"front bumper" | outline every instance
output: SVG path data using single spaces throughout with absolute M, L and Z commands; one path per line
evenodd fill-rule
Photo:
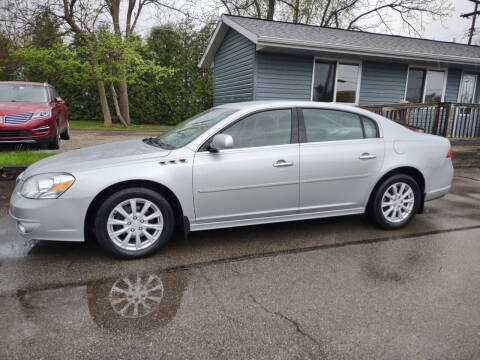
M 19 125 L 12 125 L 0 124 L 0 143 L 41 143 L 50 142 L 55 135 L 54 130 L 55 119 L 51 118 L 46 119 L 41 119 L 28 121 L 27 123 Z
M 61 197 L 57 199 L 29 199 L 22 196 L 18 193 L 18 185 L 12 195 L 10 201 L 10 208 L 9 215 L 16 221 L 17 231 L 25 238 L 31 240 L 69 241 L 76 242 L 84 241 L 84 224 L 85 214 L 83 204 L 71 199 L 62 199 Z

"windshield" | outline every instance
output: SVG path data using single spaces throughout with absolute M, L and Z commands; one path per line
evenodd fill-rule
M 46 88 L 43 86 L 26 85 L 18 84 L 0 84 L 0 102 L 48 102 L 48 98 Z
M 189 143 L 214 125 L 237 111 L 237 109 L 227 108 L 212 108 L 180 123 L 172 129 L 162 134 L 155 139 L 157 143 L 164 147 L 173 148 L 179 148 Z

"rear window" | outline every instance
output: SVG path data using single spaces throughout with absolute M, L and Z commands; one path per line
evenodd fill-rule
M 0 84 L 0 102 L 47 102 L 48 98 L 46 88 L 43 86 L 26 85 L 18 84 Z

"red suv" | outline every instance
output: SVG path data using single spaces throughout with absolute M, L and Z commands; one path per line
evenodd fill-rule
M 23 82 L 0 82 L 0 143 L 46 143 L 50 149 L 59 149 L 60 138 L 66 140 L 70 139 L 68 117 L 68 109 L 65 103 L 60 97 L 54 87 L 45 83 Z

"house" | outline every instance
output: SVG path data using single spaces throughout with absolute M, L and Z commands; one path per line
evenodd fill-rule
M 227 15 L 223 15 L 199 64 L 201 68 L 213 67 L 214 81 L 214 105 L 242 101 L 277 99 L 291 99 L 349 103 L 357 105 L 393 104 L 407 102 L 412 104 L 454 102 L 465 104 L 480 104 L 480 47 L 455 43 L 337 29 Z M 446 115 L 446 108 L 441 111 L 442 120 Z

